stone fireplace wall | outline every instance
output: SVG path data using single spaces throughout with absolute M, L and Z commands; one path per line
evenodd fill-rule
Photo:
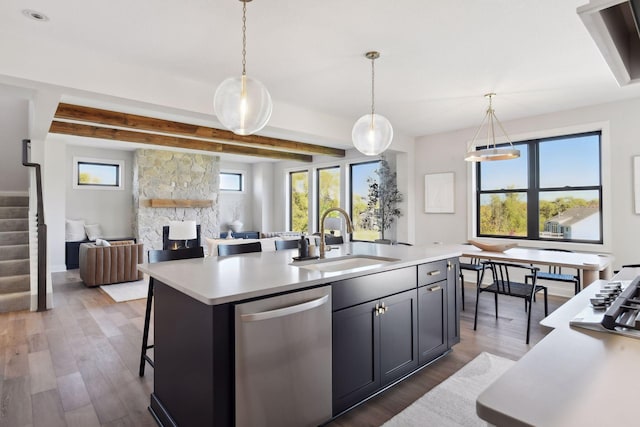
M 134 222 L 134 231 L 139 243 L 144 243 L 145 249 L 162 249 L 162 228 L 173 220 L 194 220 L 200 225 L 202 242 L 204 245 L 204 237 L 217 236 L 219 232 L 219 207 L 218 203 L 219 181 L 219 157 L 206 155 L 157 150 L 143 149 L 135 151 L 133 172 Z M 213 200 L 213 207 L 201 208 L 163 208 L 151 207 L 150 199 L 193 200 Z

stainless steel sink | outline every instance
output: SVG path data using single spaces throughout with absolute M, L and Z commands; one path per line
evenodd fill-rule
M 383 265 L 390 262 L 400 261 L 398 260 L 400 259 L 365 255 L 351 255 L 341 257 L 315 260 L 311 261 L 295 262 L 290 265 L 305 269 L 323 272 L 335 272 L 348 270 L 365 267 L 374 267 Z

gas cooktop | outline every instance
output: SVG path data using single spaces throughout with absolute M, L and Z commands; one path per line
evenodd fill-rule
M 570 321 L 570 325 L 603 332 L 615 333 L 635 338 L 640 338 L 640 276 L 631 281 L 615 281 L 602 284 L 598 292 L 590 300 L 590 304 Z

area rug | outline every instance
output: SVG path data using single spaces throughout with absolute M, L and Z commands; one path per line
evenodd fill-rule
M 404 410 L 385 423 L 383 427 L 432 426 L 444 427 L 465 426 L 486 426 L 489 425 L 476 415 L 476 400 L 480 393 L 515 363 L 511 360 L 488 353 L 483 352 L 443 382 L 432 389 Z
M 121 302 L 139 299 L 146 298 L 148 293 L 148 279 L 145 277 L 144 279 L 137 281 L 100 286 L 100 290 L 105 293 L 116 302 Z

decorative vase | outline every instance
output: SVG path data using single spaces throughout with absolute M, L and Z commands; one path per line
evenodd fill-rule
M 242 231 L 243 224 L 240 220 L 236 219 L 229 224 L 231 229 L 236 233 Z

